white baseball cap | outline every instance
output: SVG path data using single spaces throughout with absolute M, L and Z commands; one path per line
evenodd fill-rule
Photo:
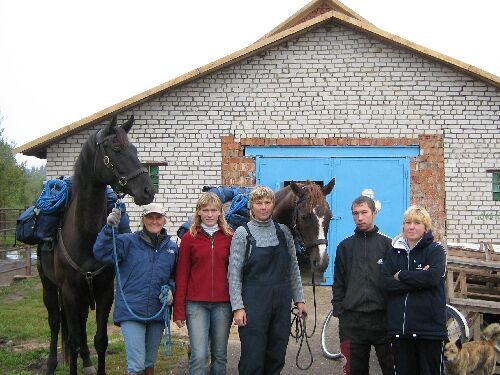
M 163 206 L 157 203 L 150 203 L 150 204 L 143 206 L 142 216 L 144 217 L 145 216 L 151 213 L 157 213 L 165 217 L 167 216 L 166 210 L 163 207 Z

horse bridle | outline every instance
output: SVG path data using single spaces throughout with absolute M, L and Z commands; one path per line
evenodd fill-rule
M 295 207 L 293 214 L 293 223 L 292 221 L 294 236 L 299 241 L 299 245 L 305 250 L 307 250 L 319 245 L 323 244 L 327 246 L 328 242 L 326 238 L 324 239 L 317 239 L 311 242 L 305 243 L 301 235 L 298 224 L 298 209 L 299 205 L 305 200 L 302 198 L 298 198 L 296 202 Z
M 102 140 L 103 136 L 101 133 L 102 129 L 97 133 L 96 138 L 97 139 L 96 143 L 100 150 L 103 155 L 103 162 L 107 169 L 111 171 L 117 179 L 117 187 L 115 183 L 112 187 L 116 193 L 122 192 L 122 188 L 124 188 L 129 181 L 139 176 L 144 173 L 148 173 L 148 170 L 142 166 L 128 175 L 126 176 L 121 176 L 111 159 L 107 154 L 105 146 L 106 140 Z M 97 152 L 96 154 L 96 160 L 97 158 Z M 95 163 L 94 165 L 94 171 L 95 169 Z

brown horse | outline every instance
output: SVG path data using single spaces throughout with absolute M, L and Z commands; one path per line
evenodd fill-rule
M 138 159 L 136 148 L 129 142 L 127 134 L 134 122 L 133 115 L 124 125 L 116 126 L 116 115 L 110 124 L 90 136 L 83 146 L 75 165 L 70 201 L 54 249 L 50 250 L 41 245 L 37 249 L 39 274 L 42 282 L 44 303 L 47 309 L 51 334 L 50 351 L 48 359 L 46 374 L 53 375 L 57 366 L 57 342 L 59 329 L 62 328 L 62 339 L 65 357 L 69 359 L 70 375 L 77 375 L 77 355 L 82 357 L 85 375 L 97 373 L 91 362 L 87 339 L 86 325 L 89 308 L 96 308 L 97 331 L 94 337 L 94 344 L 98 357 L 98 374 L 105 374 L 105 353 L 108 345 L 107 326 L 108 318 L 113 300 L 113 289 L 114 271 L 113 267 L 103 266 L 94 259 L 92 250 L 97 234 L 104 225 L 106 217 L 106 186 L 111 185 L 115 191 L 120 191 L 134 197 L 134 202 L 139 205 L 147 204 L 153 201 L 155 191 L 149 175 Z
M 291 230 L 294 237 L 298 238 L 303 248 L 309 255 L 311 270 L 322 275 L 327 268 L 329 263 L 329 258 L 327 248 L 328 243 L 327 238 L 330 220 L 332 219 L 332 213 L 328 204 L 325 198 L 333 189 L 335 184 L 335 179 L 332 179 L 326 186 L 322 187 L 314 182 L 308 181 L 304 183 L 298 183 L 292 182 L 284 188 L 276 192 L 275 199 L 275 207 L 273 213 L 273 219 L 280 223 L 287 225 Z

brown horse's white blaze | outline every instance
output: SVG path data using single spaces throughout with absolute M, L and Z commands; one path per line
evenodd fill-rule
M 314 207 L 313 212 L 315 215 L 318 222 L 318 233 L 317 237 L 318 249 L 318 259 L 316 264 L 313 264 L 313 267 L 324 272 L 328 266 L 329 260 L 328 250 L 327 243 L 327 237 L 326 239 L 327 232 L 324 227 L 325 215 L 318 215 L 318 210 Z M 312 261 L 315 262 L 314 258 Z

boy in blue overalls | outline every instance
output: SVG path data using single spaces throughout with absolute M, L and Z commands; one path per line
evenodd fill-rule
M 306 316 L 305 301 L 293 238 L 288 228 L 284 225 L 276 223 L 271 219 L 274 206 L 274 192 L 269 188 L 262 186 L 256 188 L 250 193 L 249 200 L 252 220 L 246 225 L 237 228 L 232 239 L 229 263 L 229 284 L 234 323 L 238 325 L 241 344 L 241 355 L 238 367 L 240 375 L 270 375 L 279 374 L 284 366 L 291 321 L 290 308 L 293 300 L 297 307 L 299 317 Z

